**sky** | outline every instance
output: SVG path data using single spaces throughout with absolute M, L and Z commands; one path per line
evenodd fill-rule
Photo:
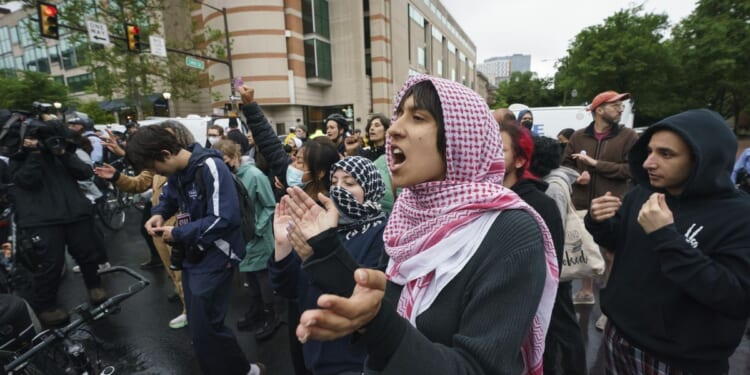
M 666 13 L 669 17 L 670 25 L 674 25 L 691 13 L 698 0 L 643 0 L 626 2 L 613 0 L 440 0 L 477 47 L 477 64 L 491 57 L 511 55 L 515 53 L 530 54 L 532 58 L 531 69 L 541 77 L 551 77 L 556 70 L 554 66 L 555 62 L 566 55 L 569 44 L 582 29 L 592 25 L 603 24 L 604 19 L 621 9 L 644 3 L 644 10 L 653 13 Z

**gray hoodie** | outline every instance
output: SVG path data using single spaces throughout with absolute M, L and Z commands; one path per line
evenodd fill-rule
M 545 192 L 550 197 L 554 199 L 563 219 L 563 227 L 565 227 L 567 214 L 572 192 L 572 185 L 580 175 L 576 170 L 562 166 L 551 171 L 548 175 L 543 178 L 544 182 L 548 183 L 548 187 Z

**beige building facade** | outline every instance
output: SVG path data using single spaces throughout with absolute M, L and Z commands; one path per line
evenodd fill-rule
M 255 89 L 255 97 L 277 130 L 283 133 L 296 124 L 306 124 L 310 130 L 324 127 L 323 118 L 336 111 L 346 116 L 357 129 L 364 129 L 369 115 L 377 112 L 391 114 L 394 105 L 393 99 L 403 83 L 411 74 L 428 73 L 457 81 L 476 89 L 476 47 L 438 0 L 225 0 L 228 28 L 232 43 L 233 74 Z M 220 63 L 207 63 L 209 90 L 226 99 L 207 104 L 218 110 L 224 107 L 230 94 L 229 67 Z M 222 13 L 205 6 L 194 9 L 191 15 L 194 22 L 212 29 L 224 30 Z

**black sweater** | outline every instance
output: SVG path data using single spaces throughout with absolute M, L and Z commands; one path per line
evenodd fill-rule
M 249 130 L 253 135 L 255 146 L 258 151 L 267 161 L 269 168 L 268 176 L 278 202 L 285 193 L 285 190 L 280 190 L 275 187 L 274 177 L 277 177 L 280 182 L 286 187 L 286 172 L 291 160 L 287 153 L 284 150 L 281 142 L 260 108 L 256 102 L 243 105 L 241 108 L 246 119 Z
M 620 333 L 630 342 L 676 368 L 691 374 L 714 374 L 727 373 L 729 357 L 740 343 L 750 311 L 750 217 L 750 200 L 747 195 L 736 190 L 729 177 L 736 152 L 736 140 L 721 118 L 704 109 L 672 116 L 649 128 L 634 146 L 629 155 L 631 172 L 639 185 L 626 195 L 616 216 L 602 223 L 594 223 L 589 215 L 584 222 L 598 244 L 616 253 L 610 279 L 601 297 L 602 309 Z M 674 216 L 674 223 L 647 235 L 637 221 L 640 209 L 653 192 L 663 192 L 651 186 L 646 172 L 641 166 L 647 155 L 647 145 L 655 131 L 670 130 L 681 136 L 693 151 L 695 165 L 686 182 L 684 191 L 678 196 L 666 195 L 666 202 Z
M 430 308 L 416 318 L 417 329 L 394 311 L 401 292 L 401 286 L 389 282 L 379 313 L 367 327 L 361 338 L 366 344 L 369 357 L 367 364 L 368 372 L 379 371 L 384 374 L 436 375 L 445 374 L 519 374 L 524 367 L 521 351 L 522 344 L 528 333 L 542 294 L 546 273 L 544 245 L 538 226 L 532 217 L 523 211 L 509 210 L 500 214 L 470 261 L 441 292 Z M 322 289 L 350 295 L 354 287 L 352 273 L 356 266 L 337 241 L 332 230 L 308 240 L 315 252 L 305 268 Z

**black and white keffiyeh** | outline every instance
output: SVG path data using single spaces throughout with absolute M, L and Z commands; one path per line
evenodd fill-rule
M 380 219 L 385 216 L 379 203 L 385 193 L 385 186 L 382 177 L 373 162 L 366 158 L 359 156 L 352 156 L 340 160 L 331 167 L 331 176 L 340 169 L 352 176 L 364 190 L 364 203 L 359 203 L 348 190 L 335 186 L 331 186 L 329 194 L 341 213 L 340 224 L 349 228 L 361 226 L 375 220 Z

